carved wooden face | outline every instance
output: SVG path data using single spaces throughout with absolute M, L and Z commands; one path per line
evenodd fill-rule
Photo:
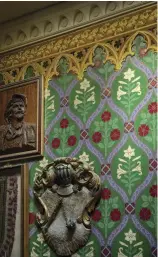
M 23 101 L 17 101 L 13 103 L 12 106 L 12 112 L 11 117 L 14 119 L 23 119 L 25 114 L 26 109 Z

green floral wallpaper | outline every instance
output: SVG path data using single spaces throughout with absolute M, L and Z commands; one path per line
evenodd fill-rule
M 156 155 L 157 137 L 156 133 L 157 117 L 157 104 L 156 100 L 157 84 L 157 75 L 156 71 L 157 57 L 155 53 L 148 49 L 143 36 L 137 36 L 133 44 L 134 57 L 128 56 L 124 62 L 121 70 L 115 71 L 114 66 L 109 61 L 104 64 L 105 53 L 102 47 L 97 46 L 93 58 L 94 66 L 89 66 L 84 73 L 84 78 L 80 81 L 74 73 L 68 71 L 69 63 L 64 57 L 59 62 L 59 76 L 51 79 L 45 93 L 45 156 L 42 161 L 29 164 L 30 170 L 30 194 L 29 217 L 30 257 L 56 257 L 44 242 L 42 235 L 35 225 L 35 215 L 37 211 L 34 200 L 32 187 L 36 176 L 48 162 L 57 157 L 66 156 L 77 157 L 88 162 L 100 177 L 102 182 L 102 190 L 100 203 L 92 216 L 92 232 L 87 245 L 72 256 L 75 257 L 156 257 L 156 217 L 156 207 L 157 193 L 156 174 L 157 162 Z M 25 77 L 33 76 L 33 72 L 30 68 Z

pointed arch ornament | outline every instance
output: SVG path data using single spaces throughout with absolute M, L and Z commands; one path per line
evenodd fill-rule
M 124 61 L 128 55 L 135 55 L 132 50 L 133 42 L 137 35 L 141 35 L 145 38 L 147 45 L 147 50 L 153 49 L 152 50 L 157 51 L 157 40 L 156 33 L 157 15 L 155 5 L 154 3 L 153 5 L 146 7 L 125 15 L 121 15 L 111 20 L 105 21 L 89 27 L 78 30 L 70 34 L 68 34 L 30 46 L 25 46 L 25 47 L 10 53 L 5 53 L 1 56 L 0 63 L 0 73 L 2 74 L 4 83 L 15 82 L 24 79 L 27 67 L 32 66 L 35 72 L 35 75 L 43 75 L 45 82 L 45 88 L 48 84 L 48 80 L 54 76 L 59 76 L 58 68 L 59 62 L 62 57 L 66 58 L 69 64 L 67 72 L 71 71 L 76 74 L 81 81 L 83 77 L 84 72 L 89 65 L 94 65 L 93 60 L 94 52 L 97 47 L 103 47 L 106 56 L 103 63 L 110 61 L 114 66 L 116 70 L 120 70 Z M 116 44 L 120 40 L 122 41 L 121 45 Z M 43 65 L 47 62 L 47 66 Z

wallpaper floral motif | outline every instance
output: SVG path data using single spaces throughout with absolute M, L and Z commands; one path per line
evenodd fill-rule
M 95 51 L 93 61 L 95 66 L 89 66 L 84 73 L 84 78 L 80 81 L 74 73 L 68 71 L 69 64 L 65 57 L 61 59 L 59 67 L 59 76 L 51 79 L 45 93 L 45 158 L 39 162 L 30 163 L 30 257 L 54 257 L 55 255 L 46 245 L 43 240 L 42 235 L 35 225 L 35 218 L 36 208 L 33 195 L 32 187 L 36 176 L 48 162 L 57 157 L 66 156 L 77 157 L 88 162 L 100 177 L 102 182 L 102 190 L 100 203 L 92 216 L 92 232 L 87 245 L 72 256 L 75 257 L 156 257 L 156 205 L 157 195 L 156 172 L 157 165 L 156 152 L 157 139 L 156 130 L 157 105 L 156 98 L 157 82 L 156 67 L 157 57 L 155 53 L 148 49 L 142 36 L 138 36 L 133 43 L 133 49 L 136 54 L 132 57 L 128 56 L 124 62 L 121 70 L 115 71 L 114 66 L 109 61 L 104 64 L 104 50 L 98 46 Z

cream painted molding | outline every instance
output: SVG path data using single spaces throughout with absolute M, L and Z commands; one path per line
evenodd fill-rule
M 94 2 L 62 2 L 53 6 L 47 8 L 30 15 L 21 17 L 17 20 L 12 21 L 0 26 L 0 53 L 34 43 L 63 34 L 64 33 L 72 31 L 78 28 L 84 27 L 100 21 L 108 19 L 117 15 L 126 13 L 144 6 L 146 6 L 156 2 L 150 1 L 112 1 L 104 1 L 102 2 L 96 1 Z

